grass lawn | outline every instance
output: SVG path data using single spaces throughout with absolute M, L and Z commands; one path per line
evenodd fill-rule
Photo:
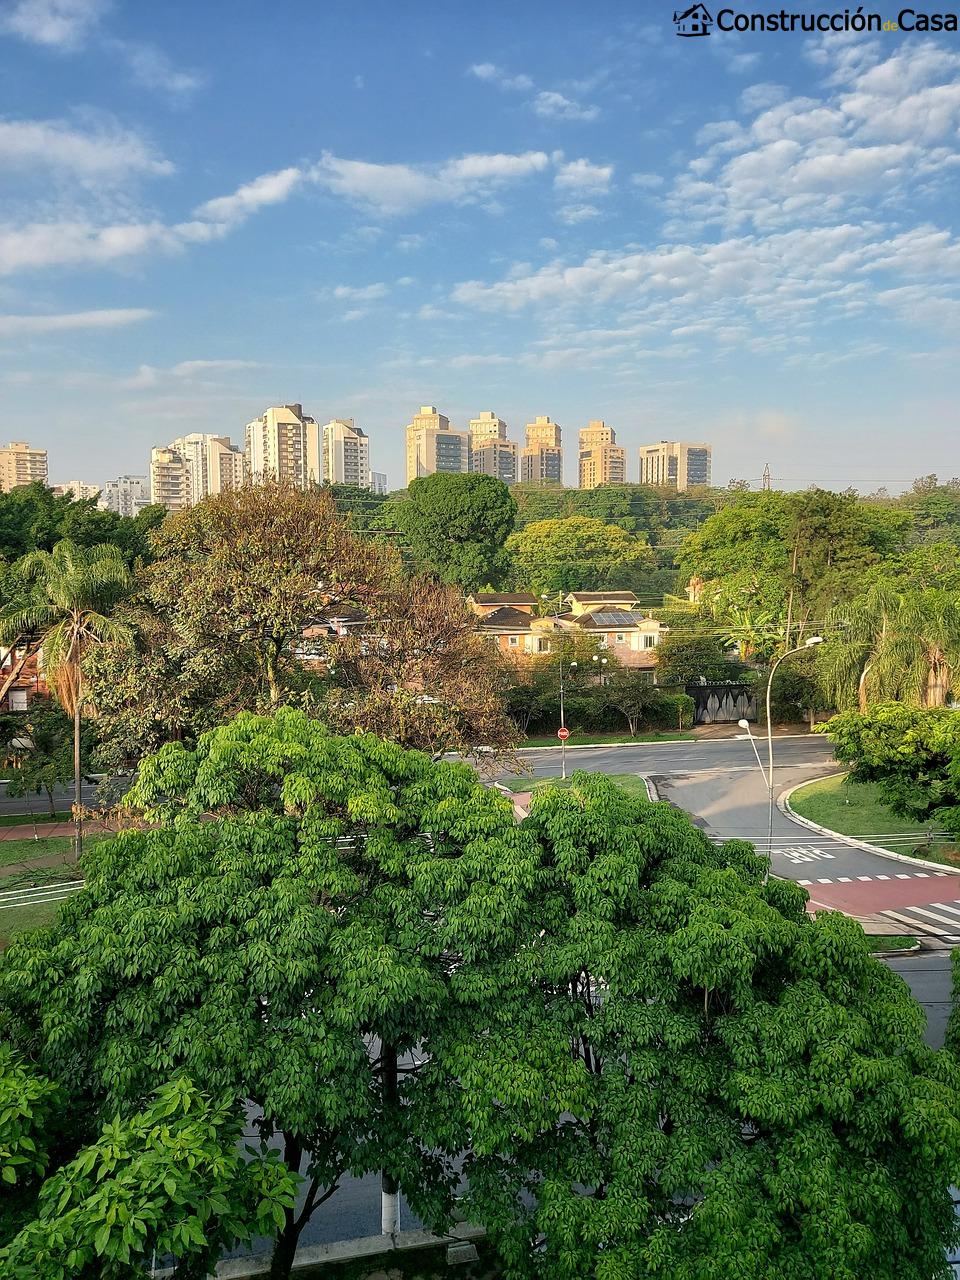
M 639 734 L 632 740 L 627 733 L 589 734 L 581 734 L 571 729 L 571 735 L 567 742 L 567 746 L 592 745 L 614 745 L 619 744 L 630 745 L 634 743 L 660 741 L 697 741 L 696 737 L 692 733 L 675 731 L 669 732 Z M 521 747 L 560 746 L 555 733 L 551 735 L 524 738 Z
M 558 778 L 538 778 L 526 775 L 515 777 L 497 779 L 501 784 L 514 793 L 525 792 L 548 786 L 570 787 L 572 784 L 570 779 L 563 780 Z M 638 795 L 646 798 L 647 792 L 643 779 L 633 774 L 622 774 L 617 773 L 605 775 L 616 783 L 629 795 Z
M 887 951 L 908 950 L 917 945 L 918 941 L 916 937 L 897 935 L 867 935 L 868 948 L 872 951 Z
M 790 797 L 790 804 L 797 814 L 841 834 L 862 838 L 880 847 L 909 856 L 921 857 L 951 865 L 960 865 L 960 849 L 949 842 L 926 842 L 925 830 L 937 830 L 935 825 L 920 826 L 914 822 L 896 816 L 878 799 L 876 783 L 848 784 L 842 775 L 814 781 L 796 790 Z M 891 836 L 916 836 L 916 841 L 890 839 Z
M 72 840 L 68 837 L 49 837 L 36 840 L 29 838 L 0 841 L 0 867 L 22 862 L 28 862 L 52 854 L 70 855 Z
M 71 811 L 58 811 L 55 815 L 51 816 L 48 810 L 38 808 L 35 813 L 12 814 L 0 815 L 0 827 L 24 825 L 29 825 L 35 822 L 39 825 L 43 823 L 69 821 L 72 816 Z
M 0 911 L 0 949 L 17 933 L 23 931 L 31 931 L 52 924 L 56 917 L 57 908 L 62 904 L 55 902 L 43 902 L 26 906 L 7 908 Z

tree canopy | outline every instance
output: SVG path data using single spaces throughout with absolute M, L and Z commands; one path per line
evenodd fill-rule
M 436 575 L 443 582 L 456 585 L 468 592 L 501 585 L 508 568 L 504 545 L 514 526 L 517 507 L 508 487 L 496 477 L 478 473 L 460 474 L 439 472 L 411 481 L 405 497 L 391 501 L 378 513 L 377 524 L 399 530 L 403 535 L 405 549 L 416 572 Z
M 656 565 L 652 550 L 643 539 L 615 524 L 607 524 L 594 517 L 575 516 L 560 520 L 548 519 L 531 523 L 509 537 L 506 548 L 512 558 L 514 583 L 518 588 L 547 593 L 602 589 L 632 589 L 638 577 Z

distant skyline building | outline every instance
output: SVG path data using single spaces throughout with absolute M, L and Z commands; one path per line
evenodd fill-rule
M 369 473 L 369 480 L 368 487 L 374 494 L 383 495 L 387 494 L 388 490 L 388 483 L 386 473 L 371 470 Z
M 76 501 L 97 498 L 100 492 L 100 486 L 77 480 L 73 480 L 53 486 L 53 492 L 58 496 L 69 496 Z
M 471 440 L 471 471 L 494 476 L 510 486 L 516 482 L 518 473 L 518 445 L 507 438 L 507 424 L 492 411 L 484 411 L 468 423 Z
M 712 446 L 701 442 L 661 441 L 659 443 L 641 447 L 639 451 L 640 459 L 640 483 L 654 487 L 673 488 L 681 492 L 693 487 L 708 486 L 712 483 Z
M 520 452 L 520 480 L 524 483 L 551 485 L 563 483 L 563 452 L 560 426 L 544 415 L 535 417 L 534 422 L 527 424 L 525 430 L 525 446 Z
M 47 451 L 42 449 L 33 449 L 27 442 L 12 442 L 0 449 L 0 492 L 7 493 L 13 489 L 36 482 L 46 485 L 48 481 L 48 464 Z
M 171 441 L 169 447 L 177 452 L 187 464 L 189 474 L 190 504 L 196 503 L 204 498 L 241 486 L 244 478 L 244 454 L 227 436 L 199 433 L 192 433 Z
M 269 407 L 263 414 L 246 425 L 244 449 L 247 475 L 255 484 L 271 478 L 287 482 L 304 490 L 309 480 L 320 484 L 323 479 L 319 427 L 315 419 L 305 414 L 301 403 Z
M 470 433 L 450 430 L 449 418 L 440 413 L 434 405 L 420 406 L 420 410 L 406 427 L 406 482 L 438 472 L 467 473 L 471 466 Z
M 322 481 L 330 483 L 348 484 L 366 488 L 370 488 L 369 440 L 365 432 L 356 426 L 353 419 L 332 419 L 321 427 L 322 455 Z
M 151 503 L 164 506 L 170 512 L 182 511 L 191 505 L 190 471 L 188 463 L 179 452 L 169 446 L 157 446 L 152 449 L 150 464 L 150 485 Z
M 603 420 L 591 420 L 586 428 L 579 430 L 579 456 L 578 483 L 580 489 L 592 489 L 605 484 L 622 484 L 626 482 L 626 450 L 617 444 L 614 429 L 607 426 Z
M 134 517 L 150 503 L 149 481 L 147 476 L 135 475 L 125 475 L 105 483 L 101 489 L 98 507 L 126 517 Z

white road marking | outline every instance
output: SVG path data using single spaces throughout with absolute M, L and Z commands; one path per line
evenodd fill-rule
M 838 877 L 838 883 L 851 883 L 851 877 Z
M 884 881 L 889 881 L 890 877 L 886 875 L 881 874 L 876 877 L 877 880 Z
M 930 878 L 928 873 L 920 871 L 915 873 L 916 876 L 920 878 Z
M 862 875 L 857 877 L 858 881 L 868 881 L 873 880 L 871 876 Z
M 939 910 L 943 910 L 953 915 L 960 916 L 960 903 L 959 905 L 955 899 L 954 903 L 937 903 L 931 904 Z
M 834 882 L 830 879 L 821 878 L 816 882 L 819 884 L 830 884 Z
M 949 916 L 932 911 L 925 907 L 915 906 L 910 908 L 910 911 L 938 922 L 956 927 L 957 920 L 955 916 Z
M 802 886 L 810 886 L 812 882 L 807 879 L 800 879 L 797 883 Z
M 907 879 L 911 878 L 910 873 L 897 873 L 896 878 L 899 879 Z

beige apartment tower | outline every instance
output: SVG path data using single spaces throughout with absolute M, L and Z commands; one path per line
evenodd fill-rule
M 13 489 L 36 482 L 46 485 L 48 477 L 48 459 L 46 450 L 34 449 L 24 442 L 12 442 L 4 447 L 0 447 L 0 492 L 7 493 Z
M 684 491 L 692 487 L 709 486 L 712 481 L 712 445 L 701 443 L 661 441 L 657 444 L 642 446 L 639 451 L 640 457 L 640 484 Z
M 305 415 L 301 403 L 270 407 L 258 418 L 247 424 L 245 431 L 245 450 L 247 473 L 255 484 L 271 478 L 287 482 L 304 490 L 309 482 L 321 483 L 323 479 L 319 428 L 315 419 Z
M 516 443 L 507 439 L 507 424 L 491 411 L 483 411 L 469 423 L 471 442 L 471 468 L 474 472 L 494 476 L 510 486 L 517 481 L 518 449 Z
M 359 487 L 370 488 L 369 440 L 365 432 L 354 424 L 353 419 L 333 419 L 321 427 L 322 469 L 322 480 L 327 483 L 348 484 Z
M 185 509 L 191 505 L 190 466 L 180 453 L 168 446 L 152 448 L 150 464 L 150 484 L 151 502 L 165 507 L 168 511 L 175 512 Z
M 563 455 L 560 426 L 546 416 L 537 416 L 533 423 L 528 423 L 525 429 L 526 443 L 520 454 L 520 480 L 525 483 L 545 485 L 561 485 L 563 480 Z
M 406 428 L 406 482 L 438 472 L 459 473 L 469 472 L 471 466 L 470 433 L 450 430 L 449 419 L 434 407 L 427 405 L 420 408 Z
M 579 469 L 578 480 L 580 489 L 592 489 L 601 485 L 626 483 L 626 450 L 616 444 L 615 432 L 601 420 L 592 420 L 579 434 Z

